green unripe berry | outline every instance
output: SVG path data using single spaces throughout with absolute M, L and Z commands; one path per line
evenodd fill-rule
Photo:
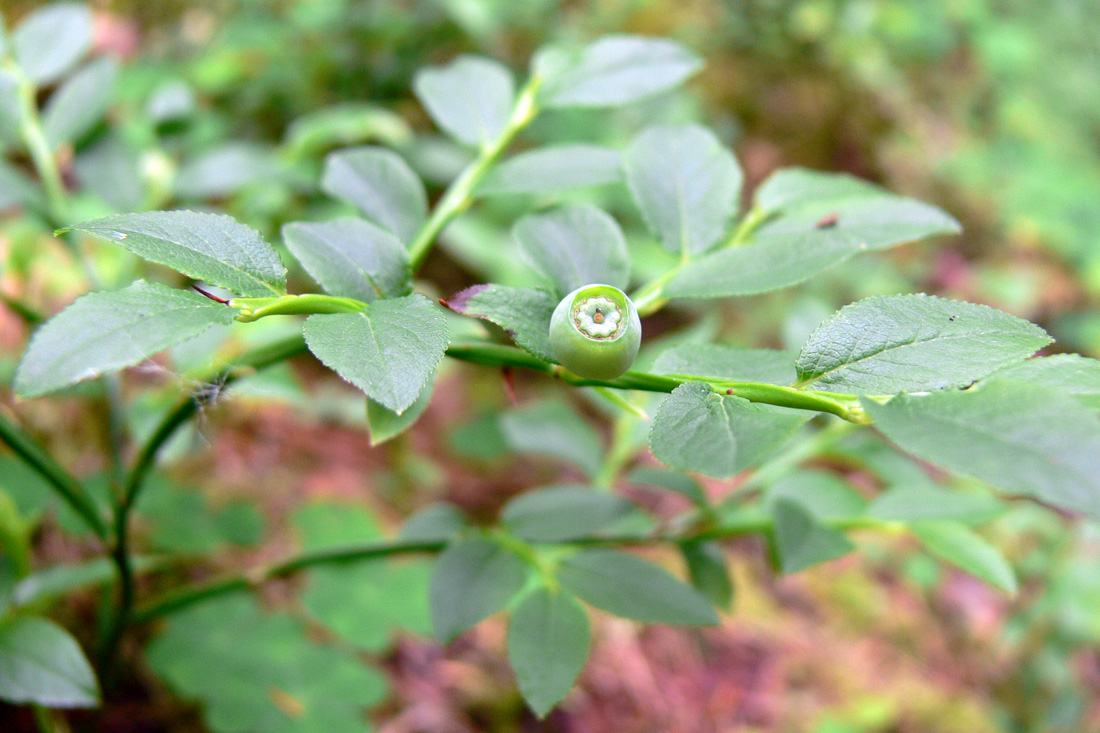
M 582 287 L 567 295 L 559 304 L 552 315 L 549 336 L 554 355 L 565 368 L 581 377 L 604 380 L 616 378 L 628 370 L 637 356 L 641 340 L 641 325 L 637 310 L 628 296 L 617 288 L 607 285 L 595 284 Z

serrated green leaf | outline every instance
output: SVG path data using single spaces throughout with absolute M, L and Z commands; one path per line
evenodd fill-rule
M 508 446 L 515 452 L 552 456 L 572 462 L 582 468 L 588 476 L 594 476 L 598 472 L 603 459 L 603 440 L 591 425 L 565 404 L 559 402 L 547 401 L 532 404 L 503 414 L 500 418 L 500 426 Z
M 629 282 L 630 260 L 623 234 L 616 221 L 602 210 L 587 204 L 568 204 L 546 213 L 529 215 L 518 221 L 513 230 L 513 234 L 524 253 L 553 284 L 560 296 L 582 286 L 597 283 L 611 285 L 620 289 L 626 288 Z
M 728 611 L 731 607 L 734 590 L 726 557 L 720 545 L 710 541 L 697 541 L 683 544 L 680 549 L 687 565 L 692 585 L 715 606 Z
M 775 523 L 775 539 L 781 567 L 784 573 L 794 573 L 816 564 L 837 558 L 854 549 L 854 545 L 839 531 L 820 523 L 809 510 L 797 502 L 783 498 L 776 500 L 772 507 Z
M 666 249 L 683 257 L 697 256 L 711 249 L 726 232 L 739 204 L 742 173 L 734 157 L 711 132 L 697 125 L 668 126 L 660 125 L 648 128 L 633 141 L 624 155 L 623 164 L 629 188 L 649 227 L 659 238 Z
M 549 340 L 549 326 L 551 317 L 559 299 L 548 291 L 531 288 L 519 288 L 493 284 L 471 286 L 446 301 L 445 305 L 457 313 L 487 320 L 505 329 L 516 344 L 545 361 L 555 362 Z
M 794 364 L 796 354 L 792 352 L 767 349 L 750 349 L 714 344 L 686 344 L 667 349 L 658 356 L 650 371 L 657 374 L 673 374 L 706 378 L 788 385 L 796 380 Z
M 351 652 L 311 641 L 302 625 L 288 615 L 264 613 L 248 595 L 234 595 L 210 600 L 174 614 L 148 648 L 147 658 L 152 669 L 183 697 L 201 702 L 206 725 L 217 733 L 260 731 L 267 733 L 312 733 L 318 731 L 362 731 L 364 708 L 380 701 L 386 693 L 386 679 L 373 668 L 364 666 Z
M 1002 554 L 985 540 L 964 525 L 956 522 L 941 521 L 918 523 L 911 528 L 930 553 L 985 581 L 993 586 L 1010 594 L 1017 593 L 1017 584 L 1014 571 Z
M 868 502 L 847 482 L 832 473 L 806 470 L 794 472 L 785 476 L 767 488 L 766 502 L 773 505 L 779 500 L 788 500 L 796 502 L 818 519 L 844 519 L 863 515 Z
M 523 493 L 509 502 L 504 508 L 500 517 L 503 527 L 511 534 L 521 539 L 532 542 L 559 542 L 591 535 L 630 513 L 635 508 L 631 502 L 617 495 L 583 486 L 555 486 Z
M 1053 356 L 1036 358 L 1010 365 L 991 374 L 991 378 L 1021 381 L 1054 389 L 1073 396 L 1085 405 L 1094 408 L 1100 408 L 1100 361 L 1075 354 L 1059 354 Z
M 678 86 L 702 67 L 702 60 L 695 54 L 676 42 L 665 39 L 626 35 L 609 35 L 594 41 L 576 55 L 567 55 L 552 49 L 540 52 L 535 59 L 535 71 L 546 78 L 540 94 L 540 103 L 547 108 L 566 107 L 613 107 L 635 102 Z
M 497 543 L 481 538 L 469 538 L 452 543 L 437 559 L 431 577 L 429 594 L 432 618 L 436 637 L 444 642 L 448 642 L 464 631 L 503 608 L 522 587 L 529 572 L 523 560 Z
M 891 394 L 903 391 L 927 391 L 968 384 L 1006 365 L 1024 359 L 1052 341 L 1040 327 L 990 307 L 918 294 L 868 298 L 843 308 L 814 331 L 796 361 L 800 385 L 814 385 L 814 389 L 854 393 Z
M 324 364 L 386 408 L 400 414 L 412 406 L 442 358 L 448 342 L 446 321 L 442 313 L 423 296 L 415 294 L 399 298 L 371 302 L 363 312 L 313 315 L 306 320 L 303 330 L 308 347 Z
M 347 201 L 361 211 L 368 219 L 393 233 L 406 245 L 411 243 L 427 216 L 427 199 L 423 183 L 402 158 L 392 151 L 380 147 L 365 146 L 332 152 L 326 158 L 320 187 L 327 193 Z
M 592 144 L 566 144 L 545 147 L 525 152 L 503 161 L 491 169 L 476 189 L 477 195 L 490 196 L 514 194 L 545 194 L 579 188 L 617 183 L 623 179 L 620 153 L 616 150 Z
M 405 629 L 421 634 L 430 633 L 428 606 L 429 563 L 423 559 L 409 560 L 381 558 L 311 569 L 302 596 L 302 604 L 315 619 L 342 638 L 362 649 L 381 651 L 389 645 L 396 630 Z M 302 540 L 303 550 L 311 551 L 366 544 L 383 538 L 375 517 L 362 507 L 335 503 L 311 503 L 295 511 L 292 521 Z
M 394 297 L 409 294 L 410 271 L 408 251 L 394 235 L 364 220 L 353 217 L 342 217 L 331 221 L 320 223 L 293 222 L 283 226 L 282 235 L 288 249 L 318 283 L 330 294 L 370 302 L 380 298 Z
M 1013 381 L 987 380 L 965 391 L 951 390 L 924 395 L 901 394 L 882 404 L 864 398 L 863 405 L 879 430 L 902 449 L 939 466 L 981 479 L 1003 490 L 1031 494 L 1058 506 L 1083 513 L 1094 519 L 1100 519 L 1100 426 L 1094 413 L 1069 396 L 1048 388 Z
M 587 658 L 591 639 L 591 630 L 587 613 L 571 594 L 539 588 L 527 596 L 511 616 L 507 637 L 509 659 L 517 678 L 520 690 L 529 707 L 540 717 L 544 716 L 569 693 Z
M 410 428 L 419 418 L 430 402 L 434 389 L 434 377 L 429 377 L 428 382 L 422 390 L 413 405 L 402 413 L 398 414 L 382 406 L 369 397 L 366 398 L 366 413 L 371 446 L 378 446 L 398 436 Z
M 43 618 L 20 616 L 11 616 L 0 623 L 0 699 L 17 704 L 31 703 L 56 708 L 73 708 L 94 707 L 99 704 L 99 693 L 95 675 L 76 640 L 63 628 Z
M 655 457 L 663 463 L 678 470 L 695 471 L 718 478 L 726 478 L 761 461 L 787 439 L 811 415 L 749 402 L 741 397 L 717 395 L 708 385 L 696 381 L 679 385 L 661 404 L 654 417 L 650 433 L 650 444 Z
M 796 170 L 781 171 L 763 185 L 757 199 L 760 210 L 780 212 L 757 229 L 750 244 L 720 249 L 687 265 L 662 291 L 669 298 L 720 297 L 761 293 L 800 283 L 860 252 L 880 250 L 936 234 L 957 232 L 960 226 L 952 217 L 935 207 L 891 194 L 850 177 Z
M 901 485 L 887 490 L 874 499 L 867 507 L 867 515 L 881 520 L 912 522 L 928 520 L 955 520 L 969 523 L 990 519 L 1007 510 L 1005 504 L 989 495 L 941 488 L 933 484 L 922 484 L 917 486 Z
M 105 57 L 92 61 L 72 76 L 56 91 L 51 95 L 42 113 L 43 131 L 50 146 L 54 147 L 64 142 L 76 142 L 99 122 L 112 100 L 113 90 L 118 77 L 118 64 L 113 58 Z
M 117 215 L 89 221 L 70 227 L 116 243 L 147 260 L 165 265 L 191 277 L 203 280 L 245 297 L 260 297 L 283 294 L 285 287 L 286 269 L 273 248 L 262 239 L 259 233 L 228 216 L 195 211 L 155 211 L 142 213 Z
M 30 79 L 41 86 L 57 80 L 78 63 L 91 46 L 92 38 L 92 17 L 88 7 L 81 3 L 57 2 L 39 8 L 26 17 L 15 29 L 11 37 L 12 52 L 21 71 Z
M 174 186 L 176 195 L 183 198 L 199 200 L 228 197 L 248 185 L 257 182 L 270 182 L 278 179 L 280 172 L 277 160 L 269 148 L 254 143 L 230 142 L 219 146 L 183 163 L 175 179 Z
M 23 397 L 39 396 L 103 374 L 136 365 L 158 352 L 194 337 L 214 325 L 231 323 L 237 311 L 197 294 L 139 280 L 121 291 L 95 292 L 82 296 L 36 331 L 20 363 L 15 380 L 15 390 Z
M 510 71 L 494 60 L 479 56 L 463 55 L 444 66 L 423 68 L 417 72 L 412 85 L 416 95 L 435 123 L 450 136 L 463 143 L 475 146 L 485 145 L 498 137 L 508 122 L 515 96 L 514 80 Z
M 713 625 L 718 623 L 718 617 L 706 598 L 696 590 L 662 569 L 628 554 L 608 549 L 588 549 L 564 559 L 559 566 L 559 579 L 562 585 L 590 604 L 618 616 L 648 623 L 663 623 L 681 625 Z

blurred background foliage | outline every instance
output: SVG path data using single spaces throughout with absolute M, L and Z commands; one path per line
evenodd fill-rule
M 1092 0 L 741 0 L 213 0 L 209 2 L 98 0 L 94 54 L 122 60 L 108 115 L 65 148 L 65 174 L 75 193 L 74 220 L 141 208 L 218 206 L 276 238 L 282 222 L 330 217 L 341 209 L 316 189 L 322 158 L 335 147 L 370 142 L 398 149 L 439 194 L 470 154 L 437 134 L 409 91 L 415 70 L 468 51 L 497 57 L 521 73 L 533 49 L 553 40 L 587 40 L 611 31 L 670 36 L 703 55 L 707 66 L 685 91 L 616 112 L 569 111 L 538 120 L 521 145 L 586 140 L 621 148 L 646 124 L 700 119 L 736 150 L 751 188 L 780 165 L 846 171 L 943 207 L 965 224 L 961 237 L 907 247 L 840 267 L 796 289 L 721 304 L 721 318 L 700 321 L 694 332 L 744 346 L 796 347 L 829 312 L 862 296 L 920 290 L 994 305 L 1042 324 L 1067 348 L 1100 357 L 1100 5 Z M 1011 558 L 1022 592 L 1012 600 L 887 540 L 870 540 L 857 556 L 777 582 L 752 543 L 735 545 L 736 612 L 722 630 L 695 634 L 656 629 L 634 634 L 608 620 L 582 686 L 582 702 L 552 715 L 547 730 L 711 730 L 692 717 L 701 709 L 743 731 L 1080 731 L 1100 729 L 1100 539 L 1095 528 L 1021 501 L 984 533 Z M 442 495 L 487 516 L 518 484 L 558 475 L 561 465 L 505 459 L 510 440 L 496 414 L 507 407 L 496 376 L 454 365 L 467 392 L 437 399 L 413 434 L 366 457 L 333 454 L 333 425 L 362 428 L 362 407 L 335 384 L 280 368 L 236 388 L 238 394 L 285 397 L 298 416 L 235 408 L 219 419 L 219 441 L 184 460 L 182 471 L 216 497 L 211 508 L 169 483 L 144 508 L 152 526 L 174 521 L 182 549 L 252 545 L 263 532 L 263 517 L 246 500 L 271 517 L 287 517 L 304 492 L 368 500 L 384 523 Z M 449 730 L 532 730 L 501 667 L 501 629 L 489 626 L 448 656 L 452 665 L 440 668 L 423 645 L 387 658 L 393 692 L 378 719 L 400 721 L 403 705 L 432 705 Z M 448 228 L 424 275 L 443 297 L 473 282 L 527 283 L 532 274 L 502 255 L 514 216 L 532 203 L 505 197 L 487 202 Z M 27 214 L 0 218 L 4 293 L 51 313 L 79 290 L 79 274 L 49 235 L 55 224 Z M 138 434 L 223 344 L 226 332 L 173 353 L 172 384 L 132 400 L 132 430 Z M 646 241 L 625 191 L 619 187 L 570 194 L 611 210 L 655 268 L 664 254 Z M 858 483 L 872 446 L 844 443 L 817 463 Z M 139 275 L 140 263 L 120 249 L 96 248 L 99 269 L 121 284 Z M 248 441 L 270 440 L 263 459 L 270 481 L 261 500 L 252 487 Z M 25 333 L 1 329 L 0 377 L 9 382 Z M 44 511 L 35 494 L 11 470 L 4 475 L 24 511 Z M 668 333 L 696 319 L 691 305 L 669 311 L 655 326 Z M 282 420 L 308 420 L 325 432 L 303 447 Z M 38 424 L 58 426 L 73 415 L 35 406 Z M 37 3 L 8 0 L 4 14 L 12 22 Z M 252 326 L 231 341 L 273 336 Z M 75 551 L 63 542 L 44 553 L 62 558 Z M 82 448 L 70 444 L 60 452 L 79 463 Z M 213 530 L 198 517 L 223 517 Z M 543 385 L 522 382 L 530 396 Z

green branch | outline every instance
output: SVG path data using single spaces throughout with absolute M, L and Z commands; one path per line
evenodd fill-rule
M 240 573 L 227 575 L 171 592 L 141 608 L 133 615 L 136 623 L 149 622 L 204 601 L 231 593 L 258 588 L 269 581 L 289 576 L 316 566 L 338 565 L 412 554 L 435 554 L 445 549 L 448 542 L 394 539 L 322 550 L 304 552 L 277 563 L 253 568 Z M 540 545 L 570 547 L 613 546 L 652 546 L 662 544 L 681 544 L 705 540 L 731 539 L 749 534 L 772 532 L 774 525 L 772 518 L 762 517 L 759 521 L 691 530 L 681 533 L 634 533 L 611 535 L 599 535 L 559 542 L 536 543 Z M 862 517 L 822 520 L 824 524 L 839 530 L 856 529 L 877 529 L 895 533 L 899 527 L 898 523 Z M 510 536 L 510 544 L 521 543 L 535 553 L 532 545 Z
M 29 466 L 42 476 L 60 497 L 65 501 L 100 539 L 104 540 L 108 539 L 108 529 L 99 511 L 78 481 L 62 467 L 35 441 L 14 423 L 0 413 L 0 440 L 6 444 Z
M 867 424 L 869 420 L 859 403 L 859 396 L 803 390 L 787 386 L 700 377 L 695 375 L 675 374 L 658 375 L 631 371 L 613 380 L 597 380 L 580 377 L 559 366 L 545 362 L 517 347 L 481 342 L 453 343 L 447 348 L 447 357 L 488 366 L 525 368 L 542 373 L 574 386 L 586 386 L 657 392 L 670 392 L 685 382 L 701 382 L 709 384 L 716 394 L 737 396 L 755 402 L 797 409 L 834 414 L 852 423 Z
M 538 112 L 536 96 L 542 80 L 537 76 L 532 76 L 520 91 L 507 123 L 498 137 L 482 148 L 475 160 L 471 162 L 447 189 L 409 247 L 412 271 L 416 272 L 423 263 L 440 232 L 451 220 L 473 203 L 475 189 L 514 139 L 534 118 Z

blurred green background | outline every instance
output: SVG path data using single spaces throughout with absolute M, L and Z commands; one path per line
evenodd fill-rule
M 468 51 L 497 57 L 521 73 L 533 49 L 550 41 L 622 32 L 673 37 L 705 57 L 706 69 L 682 92 L 614 113 L 570 111 L 536 123 L 524 144 L 585 139 L 621 148 L 640 128 L 657 121 L 702 120 L 735 150 L 751 188 L 780 165 L 847 171 L 943 207 L 965 225 L 961 237 L 910 246 L 831 270 L 811 283 L 775 294 L 722 303 L 722 318 L 708 323 L 721 340 L 747 345 L 795 346 L 825 315 L 862 296 L 920 290 L 993 305 L 1042 324 L 1067 348 L 1100 357 L 1100 4 L 1093 0 L 742 0 L 268 0 L 195 2 L 98 1 L 96 53 L 123 61 L 109 119 L 84 135 L 70 151 L 67 172 L 78 184 L 78 220 L 117 210 L 215 204 L 274 237 L 285 220 L 324 218 L 336 209 L 315 190 L 322 155 L 337 146 L 372 141 L 400 149 L 438 194 L 470 154 L 437 135 L 409 91 L 415 70 Z M 1021 579 L 1022 592 L 1013 600 L 886 541 L 865 544 L 865 552 L 790 580 L 771 579 L 753 544 L 735 547 L 737 611 L 722 630 L 700 633 L 656 629 L 630 634 L 608 621 L 577 703 L 551 716 L 545 730 L 610 731 L 1044 731 L 1100 731 L 1100 534 L 1038 506 L 1024 503 L 993 525 L 989 538 L 1006 551 Z M 537 730 L 523 715 L 501 664 L 503 639 L 490 627 L 418 683 L 415 664 L 402 656 L 388 663 L 396 695 L 378 716 L 393 730 Z M 498 254 L 519 205 L 506 199 L 483 206 L 450 228 L 425 274 L 445 296 L 473 282 L 520 280 L 527 275 Z M 71 293 L 76 280 L 39 255 L 50 226 L 31 217 L 6 217 L 0 225 L 7 246 L 8 282 L 46 311 Z M 415 487 L 420 499 L 393 491 L 385 500 L 402 512 L 443 489 L 454 470 L 431 443 L 387 453 L 390 486 Z M 630 232 L 642 229 L 623 191 L 583 194 L 613 212 Z M 501 407 L 492 377 L 463 372 L 478 400 Z M 417 728 L 400 714 L 417 701 L 438 713 L 439 727 Z M 133 260 L 114 253 L 104 264 L 123 282 L 136 273 Z M 17 0 L 4 3 L 9 22 L 37 5 Z M 667 315 L 667 328 L 691 321 L 689 307 Z M 475 398 L 454 410 L 471 420 Z M 276 379 L 262 385 L 267 395 L 285 388 Z M 5 354 L 2 368 L 10 375 L 16 352 Z M 211 473 L 208 484 L 234 480 Z

